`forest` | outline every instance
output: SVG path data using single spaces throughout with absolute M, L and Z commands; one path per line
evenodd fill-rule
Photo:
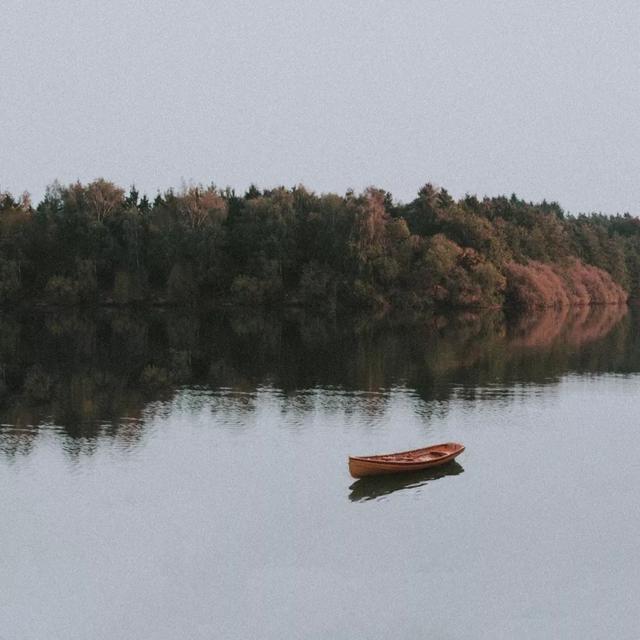
M 443 309 L 564 307 L 578 305 L 622 303 L 640 297 L 640 220 L 630 215 L 567 215 L 557 203 L 530 203 L 513 196 L 479 198 L 470 194 L 456 201 L 446 190 L 427 183 L 410 203 L 399 203 L 385 190 L 370 188 L 359 194 L 317 194 L 302 186 L 261 190 L 252 185 L 243 195 L 214 186 L 190 185 L 160 193 L 152 201 L 133 187 L 127 190 L 100 178 L 88 184 L 50 185 L 40 203 L 33 204 L 27 193 L 19 197 L 0 192 L 0 306 L 31 304 L 64 306 L 145 304 L 182 306 L 299 307 L 333 315 L 338 309 L 358 308 L 376 312 Z

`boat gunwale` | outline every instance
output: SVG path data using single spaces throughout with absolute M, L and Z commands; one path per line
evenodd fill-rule
M 403 466 L 422 465 L 437 462 L 444 462 L 453 456 L 457 456 L 465 450 L 465 446 L 459 443 L 450 442 L 404 451 L 398 452 L 391 454 L 379 454 L 371 456 L 349 456 L 349 460 L 357 460 L 365 462 L 372 462 L 380 464 L 385 464 Z M 440 447 L 454 445 L 458 448 L 443 456 L 430 460 L 403 461 L 399 460 L 397 461 L 393 460 L 381 459 L 387 456 L 399 455 L 404 455 L 423 451 L 436 450 Z

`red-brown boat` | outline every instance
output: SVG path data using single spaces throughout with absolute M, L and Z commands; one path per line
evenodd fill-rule
M 365 456 L 349 456 L 349 471 L 353 477 L 358 478 L 366 476 L 414 471 L 420 470 L 445 464 L 455 459 L 465 448 L 462 444 L 450 442 L 413 450 L 383 455 Z

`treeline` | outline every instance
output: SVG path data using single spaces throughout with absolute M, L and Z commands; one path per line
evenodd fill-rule
M 0 305 L 36 301 L 60 305 L 154 303 L 184 305 L 225 302 L 237 305 L 296 305 L 333 311 L 339 307 L 389 308 L 421 310 L 442 307 L 554 306 L 625 302 L 628 296 L 640 297 L 640 221 L 627 214 L 566 216 L 558 203 L 529 203 L 515 197 L 478 198 L 470 195 L 456 201 L 445 190 L 426 184 L 409 204 L 396 203 L 387 191 L 371 188 L 360 194 L 317 194 L 301 187 L 260 190 L 253 186 L 243 195 L 213 186 L 190 186 L 160 194 L 152 201 L 132 187 L 128 192 L 102 178 L 89 184 L 51 185 L 40 203 L 34 206 L 26 194 L 19 198 L 0 192 Z

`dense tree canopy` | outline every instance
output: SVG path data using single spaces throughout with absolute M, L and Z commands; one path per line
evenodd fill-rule
M 132 187 L 128 192 L 100 178 L 90 184 L 52 185 L 36 207 L 25 194 L 19 198 L 0 192 L 0 305 L 40 299 L 51 304 L 122 304 L 148 302 L 187 305 L 222 302 L 246 305 L 300 305 L 332 311 L 341 305 L 373 308 L 492 307 L 505 305 L 540 306 L 620 302 L 640 295 L 640 221 L 629 215 L 594 215 L 566 216 L 557 203 L 529 203 L 512 196 L 480 199 L 469 195 L 456 201 L 444 190 L 427 183 L 409 204 L 396 203 L 386 191 L 370 188 L 361 194 L 317 194 L 301 187 L 260 190 L 253 186 L 242 196 L 211 186 L 192 186 L 158 195 L 152 202 Z

